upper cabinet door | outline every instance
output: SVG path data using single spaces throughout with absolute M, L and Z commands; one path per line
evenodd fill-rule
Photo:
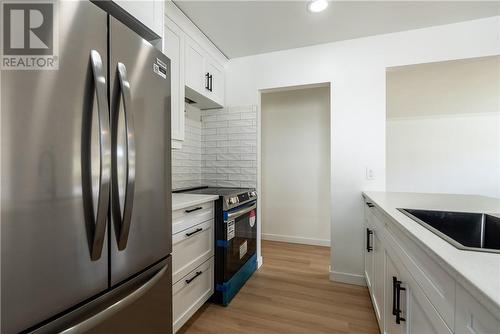
M 209 81 L 208 85 L 209 89 L 207 95 L 213 100 L 221 105 L 224 105 L 224 91 L 225 85 L 224 68 L 218 64 L 212 59 L 209 57 L 207 57 L 206 62 L 206 71 L 209 76 Z
M 205 70 L 205 54 L 203 50 L 199 47 L 197 43 L 187 36 L 186 35 L 185 52 L 185 84 L 190 88 L 200 93 L 206 94 L 205 90 L 207 90 L 207 83 Z
M 132 1 L 128 0 L 114 0 L 114 2 L 120 6 L 131 15 L 142 23 L 154 32 L 161 37 L 163 37 L 164 8 L 164 1 L 160 0 Z
M 172 131 L 171 136 L 173 141 L 184 141 L 184 98 L 185 94 L 184 85 L 184 35 L 179 27 L 174 22 L 167 18 L 166 17 L 163 43 L 165 55 L 170 58 L 171 62 L 171 113 Z M 176 147 L 177 142 L 172 144 Z

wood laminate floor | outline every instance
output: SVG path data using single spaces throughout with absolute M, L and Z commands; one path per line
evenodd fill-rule
M 263 265 L 250 279 L 227 307 L 211 304 L 205 304 L 183 327 L 178 333 L 186 334 L 211 333 L 305 333 L 379 333 L 377 324 L 367 288 L 358 286 L 331 282 L 328 278 L 329 274 L 330 251 L 328 247 L 311 246 L 277 242 L 262 241 Z

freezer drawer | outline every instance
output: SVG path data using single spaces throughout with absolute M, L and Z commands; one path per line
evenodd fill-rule
M 165 270 L 160 278 L 145 293 L 132 303 L 108 318 L 87 332 L 89 334 L 108 334 L 112 333 L 129 334 L 138 334 L 136 333 L 153 334 L 158 333 L 167 334 L 172 333 L 172 280 L 171 257 L 168 257 Z
M 173 235 L 173 251 L 172 255 L 173 261 L 173 282 L 175 283 L 184 276 L 209 258 L 214 256 L 214 241 L 213 220 L 210 220 L 194 226 L 183 231 Z
M 184 323 L 207 301 L 213 293 L 213 279 L 214 275 L 213 268 L 213 258 L 210 259 L 189 273 L 173 286 L 173 326 L 174 332 L 181 328 Z

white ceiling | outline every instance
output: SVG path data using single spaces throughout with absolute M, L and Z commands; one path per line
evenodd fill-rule
M 481 2 L 473 1 L 355 1 L 330 2 L 329 6 L 324 12 L 313 14 L 306 10 L 306 1 L 188 1 L 183 0 L 174 2 L 207 36 L 228 58 L 244 56 L 323 43 L 420 28 L 500 15 L 500 1 Z

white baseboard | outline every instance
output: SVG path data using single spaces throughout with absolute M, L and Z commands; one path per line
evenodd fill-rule
M 261 255 L 257 260 L 257 269 L 258 269 L 262 266 L 263 262 L 263 258 Z
M 291 236 L 283 235 L 272 234 L 262 233 L 261 236 L 262 240 L 276 241 L 294 243 L 311 245 L 324 246 L 330 247 L 330 240 L 325 239 L 321 239 L 307 238 Z
M 347 273 L 342 272 L 338 272 L 330 270 L 330 275 L 329 273 L 330 279 L 331 281 L 344 283 L 362 286 L 366 286 L 366 281 L 364 276 L 362 275 Z

